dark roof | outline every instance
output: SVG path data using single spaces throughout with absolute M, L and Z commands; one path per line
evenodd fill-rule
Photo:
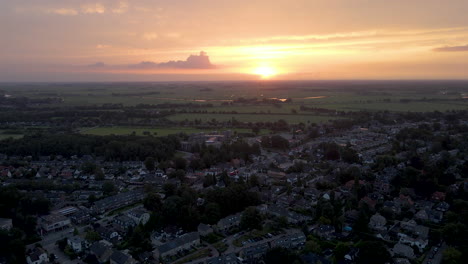
M 92 244 L 90 248 L 90 251 L 97 256 L 102 256 L 109 248 L 105 245 L 99 242 L 96 242 Z
M 118 264 L 125 264 L 126 262 L 126 261 L 131 257 L 127 255 L 120 251 L 114 251 L 110 258 L 113 261 Z
M 160 254 L 167 252 L 183 245 L 191 242 L 200 238 L 199 233 L 197 232 L 192 232 L 184 235 L 176 239 L 166 243 L 162 245 L 158 248 Z

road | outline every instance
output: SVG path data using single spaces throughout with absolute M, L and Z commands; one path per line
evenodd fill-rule
M 439 264 L 442 262 L 443 254 L 443 253 L 447 247 L 448 246 L 444 243 L 443 243 L 440 248 L 436 246 L 433 246 L 427 254 L 425 260 L 424 258 L 423 264 Z

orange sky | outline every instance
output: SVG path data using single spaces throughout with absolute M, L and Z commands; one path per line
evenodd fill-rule
M 148 0 L 114 1 L 17 0 L 0 2 L 0 81 L 116 81 L 181 80 L 294 79 L 468 79 L 468 0 L 293 0 L 251 0 L 247 1 L 207 0 Z M 202 50 L 207 52 L 214 67 L 206 67 L 184 61 L 192 54 L 197 56 Z M 170 61 L 182 61 L 175 64 L 166 63 Z

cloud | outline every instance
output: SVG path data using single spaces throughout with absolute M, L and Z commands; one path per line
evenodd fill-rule
M 144 33 L 142 37 L 143 39 L 148 40 L 154 40 L 158 38 L 158 34 L 153 32 L 147 32 L 149 33 Z
M 74 16 L 78 14 L 78 11 L 72 8 L 58 8 L 56 9 L 49 9 L 45 12 L 49 13 L 66 16 Z
M 180 38 L 181 36 L 181 34 L 176 32 L 170 32 L 172 33 L 168 33 L 167 32 L 166 37 L 171 38 Z
M 96 63 L 88 65 L 87 66 L 87 67 L 96 68 L 100 68 L 108 66 L 104 63 L 102 62 L 96 62 Z
M 81 9 L 84 14 L 101 14 L 105 13 L 106 9 L 105 6 L 99 3 L 96 3 L 92 4 L 86 4 L 81 6 Z
M 150 61 L 143 61 L 137 64 L 121 65 L 107 65 L 102 62 L 94 63 L 96 64 L 87 65 L 87 67 L 97 68 L 116 69 L 146 70 L 155 69 L 214 69 L 218 67 L 210 62 L 209 56 L 207 56 L 205 52 L 201 51 L 199 55 L 191 55 L 185 60 L 162 62 L 159 63 Z
M 128 11 L 129 6 L 128 2 L 124 1 L 120 1 L 117 6 L 118 7 L 116 7 L 112 9 L 112 13 L 118 14 L 122 14 Z
M 110 48 L 111 46 L 112 45 L 99 44 L 97 45 L 96 46 L 97 49 L 101 49 Z
M 468 43 L 467 45 L 459 46 L 448 46 L 436 48 L 433 49 L 433 51 L 438 52 L 468 52 Z

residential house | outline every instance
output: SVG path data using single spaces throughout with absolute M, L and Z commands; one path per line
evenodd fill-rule
M 134 264 L 138 262 L 131 256 L 120 251 L 114 250 L 111 256 L 110 257 L 110 264 Z
M 268 243 L 262 243 L 256 245 L 245 248 L 242 249 L 239 254 L 241 258 L 242 258 L 248 263 L 253 263 L 260 259 L 266 254 L 269 249 L 269 247 Z
M 304 233 L 302 232 L 298 232 L 294 233 L 282 236 L 270 242 L 270 247 L 273 248 L 278 247 L 295 249 L 300 248 L 304 245 L 306 241 L 306 237 Z
M 131 217 L 124 215 L 120 215 L 114 218 L 114 222 L 121 227 L 122 227 L 123 230 L 125 230 L 132 227 L 136 226 L 137 224 Z
M 184 235 L 171 241 L 159 246 L 156 250 L 153 251 L 154 257 L 157 259 L 162 259 L 168 256 L 174 255 L 182 251 L 186 250 L 190 250 L 191 248 L 200 244 L 200 234 L 197 232 L 192 232 Z
M 103 213 L 107 211 L 118 209 L 137 202 L 143 199 L 145 195 L 142 190 L 134 190 L 126 192 L 111 196 L 95 202 L 92 209 L 95 213 Z
M 295 212 L 291 211 L 288 210 L 288 209 L 276 206 L 268 206 L 268 213 L 278 217 L 283 217 L 287 219 L 289 223 L 296 224 L 304 222 L 311 220 L 311 217 L 299 214 Z
M 39 247 L 35 247 L 30 254 L 27 255 L 26 260 L 28 264 L 44 264 L 49 262 L 49 259 L 47 253 L 43 248 Z
M 111 229 L 106 227 L 101 226 L 101 227 L 96 228 L 96 232 L 104 239 L 109 240 L 109 241 L 114 240 L 119 238 L 119 233 L 114 230 Z
M 9 231 L 13 226 L 12 221 L 12 219 L 6 218 L 0 218 L 0 229 L 3 230 Z
M 208 264 L 240 264 L 241 262 L 237 256 L 236 257 L 235 253 L 230 253 L 232 254 L 217 256 L 219 257 L 214 257 L 207 260 L 206 261 L 205 263 Z
M 220 219 L 215 227 L 218 232 L 227 232 L 231 230 L 233 230 L 231 229 L 240 225 L 240 223 L 242 214 L 240 213 L 236 213 L 238 214 L 231 215 L 224 218 Z
M 198 232 L 200 235 L 201 236 L 206 236 L 212 233 L 213 233 L 213 228 L 211 226 L 201 223 L 198 226 Z
M 386 229 L 385 225 L 386 225 L 387 222 L 385 217 L 384 217 L 378 213 L 376 213 L 370 218 L 369 227 L 370 228 L 377 231 L 385 231 Z
M 398 244 L 395 244 L 392 250 L 393 254 L 399 256 L 405 257 L 409 259 L 414 259 L 415 257 L 414 250 L 409 246 L 400 243 L 396 243 Z
M 333 226 L 329 225 L 320 225 L 313 229 L 313 233 L 318 236 L 324 239 L 329 240 L 333 239 L 334 237 L 335 228 Z
M 63 229 L 69 227 L 71 223 L 70 219 L 62 215 L 58 214 L 49 214 L 51 215 L 41 216 L 39 220 L 41 228 L 46 232 L 50 232 Z
M 149 221 L 150 217 L 150 215 L 147 210 L 146 210 L 142 208 L 140 208 L 133 210 L 129 211 L 127 215 L 134 220 L 136 224 L 145 224 Z
M 89 245 L 86 240 L 78 236 L 72 236 L 74 237 L 70 237 L 67 239 L 67 243 L 73 251 L 77 253 L 82 252 L 86 249 Z
M 90 246 L 90 253 L 96 257 L 98 259 L 99 263 L 104 263 L 108 262 L 113 252 L 110 245 L 107 244 L 103 242 L 96 242 Z

